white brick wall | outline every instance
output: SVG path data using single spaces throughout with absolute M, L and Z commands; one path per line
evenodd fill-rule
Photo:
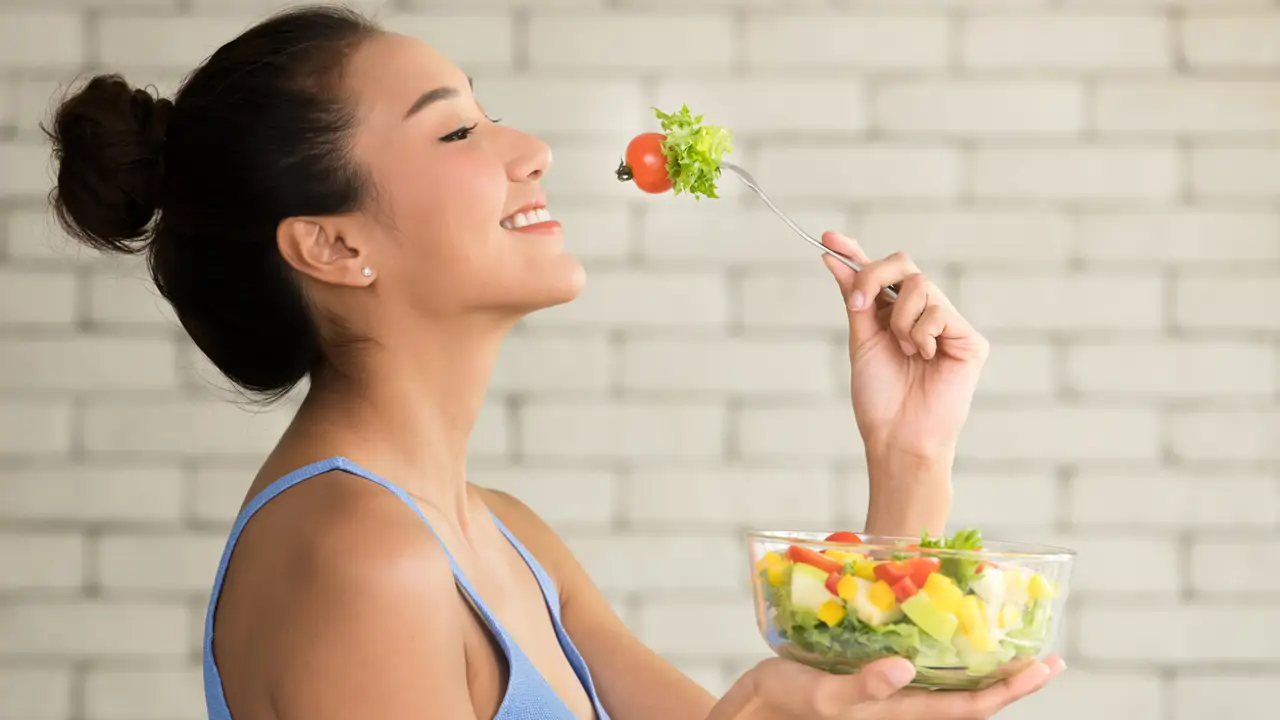
M 957 459 L 953 525 L 982 524 L 991 536 L 1065 543 L 1081 552 L 1064 646 L 1072 669 L 1044 693 L 999 715 L 1010 720 L 1190 720 L 1270 717 L 1280 670 L 1280 318 L 1280 3 L 1269 0 L 356 0 L 396 30 L 430 41 L 476 76 L 478 95 L 503 121 L 546 137 L 556 154 L 546 186 L 589 277 L 579 301 L 531 316 L 506 344 L 471 444 L 474 482 L 515 493 L 559 529 L 638 635 L 714 692 L 766 654 L 745 596 L 740 533 L 744 527 L 825 528 L 859 523 L 868 498 L 862 448 L 847 395 L 846 320 L 834 283 L 808 247 L 730 178 L 719 202 L 647 196 L 611 177 L 627 138 L 657 126 L 649 106 L 689 106 L 739 133 L 735 156 L 809 230 L 846 229 L 875 256 L 906 249 L 995 345 Z M 291 403 L 258 415 L 241 410 L 182 333 L 138 261 L 108 261 L 68 243 L 43 209 L 52 170 L 39 126 L 57 93 L 83 69 L 114 69 L 169 92 L 201 57 L 284 0 L 0 0 L 0 720 L 176 720 L 203 716 L 196 651 L 213 566 L 252 473 L 287 421 Z

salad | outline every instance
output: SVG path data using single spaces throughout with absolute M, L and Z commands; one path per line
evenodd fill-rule
M 863 664 L 883 657 L 898 656 L 912 660 L 918 671 L 915 684 L 933 687 L 980 687 L 1000 679 L 1002 668 L 1021 659 L 1035 658 L 1047 646 L 1058 586 L 1039 571 L 1023 566 L 974 559 L 983 549 L 980 531 L 968 528 L 944 539 L 924 535 L 918 543 L 898 544 L 893 550 L 860 548 L 864 539 L 852 532 L 838 532 L 826 538 L 825 544 L 839 543 L 842 548 L 819 551 L 799 544 L 765 553 L 755 565 L 765 602 L 765 632 L 778 654 L 834 672 L 854 672 Z
M 717 198 L 715 182 L 719 179 L 721 158 L 733 149 L 731 133 L 723 127 L 703 124 L 703 115 L 693 116 L 686 105 L 670 114 L 653 107 L 663 131 L 642 133 L 631 140 L 615 173 L 620 182 L 632 181 L 644 192 L 659 194 L 671 190 L 675 194 L 688 193 L 699 201 L 702 197 Z

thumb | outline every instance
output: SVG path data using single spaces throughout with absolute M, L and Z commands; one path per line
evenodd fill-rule
M 856 674 L 849 676 L 832 676 L 815 698 L 816 708 L 823 717 L 835 716 L 852 706 L 886 699 L 907 685 L 915 676 L 915 668 L 911 662 L 903 658 L 894 657 L 881 659 L 864 665 Z
M 881 328 L 876 316 L 877 305 L 874 298 L 861 298 L 861 308 L 855 311 L 851 307 L 853 287 L 857 273 L 842 262 L 824 252 L 822 260 L 837 282 L 849 318 L 852 344 L 857 346 L 880 333 Z M 827 231 L 822 236 L 822 243 L 829 248 L 855 260 L 864 267 L 872 262 L 855 240 L 837 232 Z

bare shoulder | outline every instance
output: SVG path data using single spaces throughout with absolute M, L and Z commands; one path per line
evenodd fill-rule
M 445 552 L 414 511 L 389 490 L 363 479 L 335 472 L 292 487 L 263 507 L 245 529 L 243 549 L 250 550 L 244 567 L 247 590 L 258 600 L 258 656 L 271 680 L 273 704 L 280 718 L 416 717 L 473 718 L 465 674 L 465 655 L 455 586 Z
M 567 606 L 575 598 L 596 597 L 598 592 L 586 572 L 557 532 L 529 506 L 511 494 L 494 489 L 478 488 L 489 507 L 517 538 L 534 556 L 547 572 L 556 586 L 563 605 Z

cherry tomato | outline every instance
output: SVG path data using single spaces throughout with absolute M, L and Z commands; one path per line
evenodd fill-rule
M 826 582 L 826 588 L 834 595 L 839 596 L 838 585 L 843 576 L 843 572 L 837 571 L 830 574 Z
M 855 533 L 846 531 L 840 531 L 830 535 L 824 540 L 827 542 L 834 542 L 850 544 L 863 544 L 862 538 Z
M 904 564 L 909 577 L 910 577 L 917 587 L 923 587 L 927 580 L 928 576 L 932 573 L 940 571 L 940 560 L 935 557 L 917 557 L 906 560 Z
M 916 594 L 920 590 L 910 577 L 906 577 L 896 584 L 892 585 L 892 589 L 899 602 L 903 602 Z
M 629 171 L 629 179 L 624 172 L 624 168 L 619 168 L 619 180 L 632 179 L 637 187 L 646 192 L 656 194 L 662 193 L 671 189 L 672 183 L 668 175 L 666 156 L 662 153 L 661 144 L 665 136 L 660 133 L 651 132 L 638 135 L 628 144 L 624 156 L 625 169 Z
M 841 572 L 844 567 L 843 563 L 805 547 L 793 545 L 788 548 L 787 555 L 793 561 L 811 565 L 829 573 Z

